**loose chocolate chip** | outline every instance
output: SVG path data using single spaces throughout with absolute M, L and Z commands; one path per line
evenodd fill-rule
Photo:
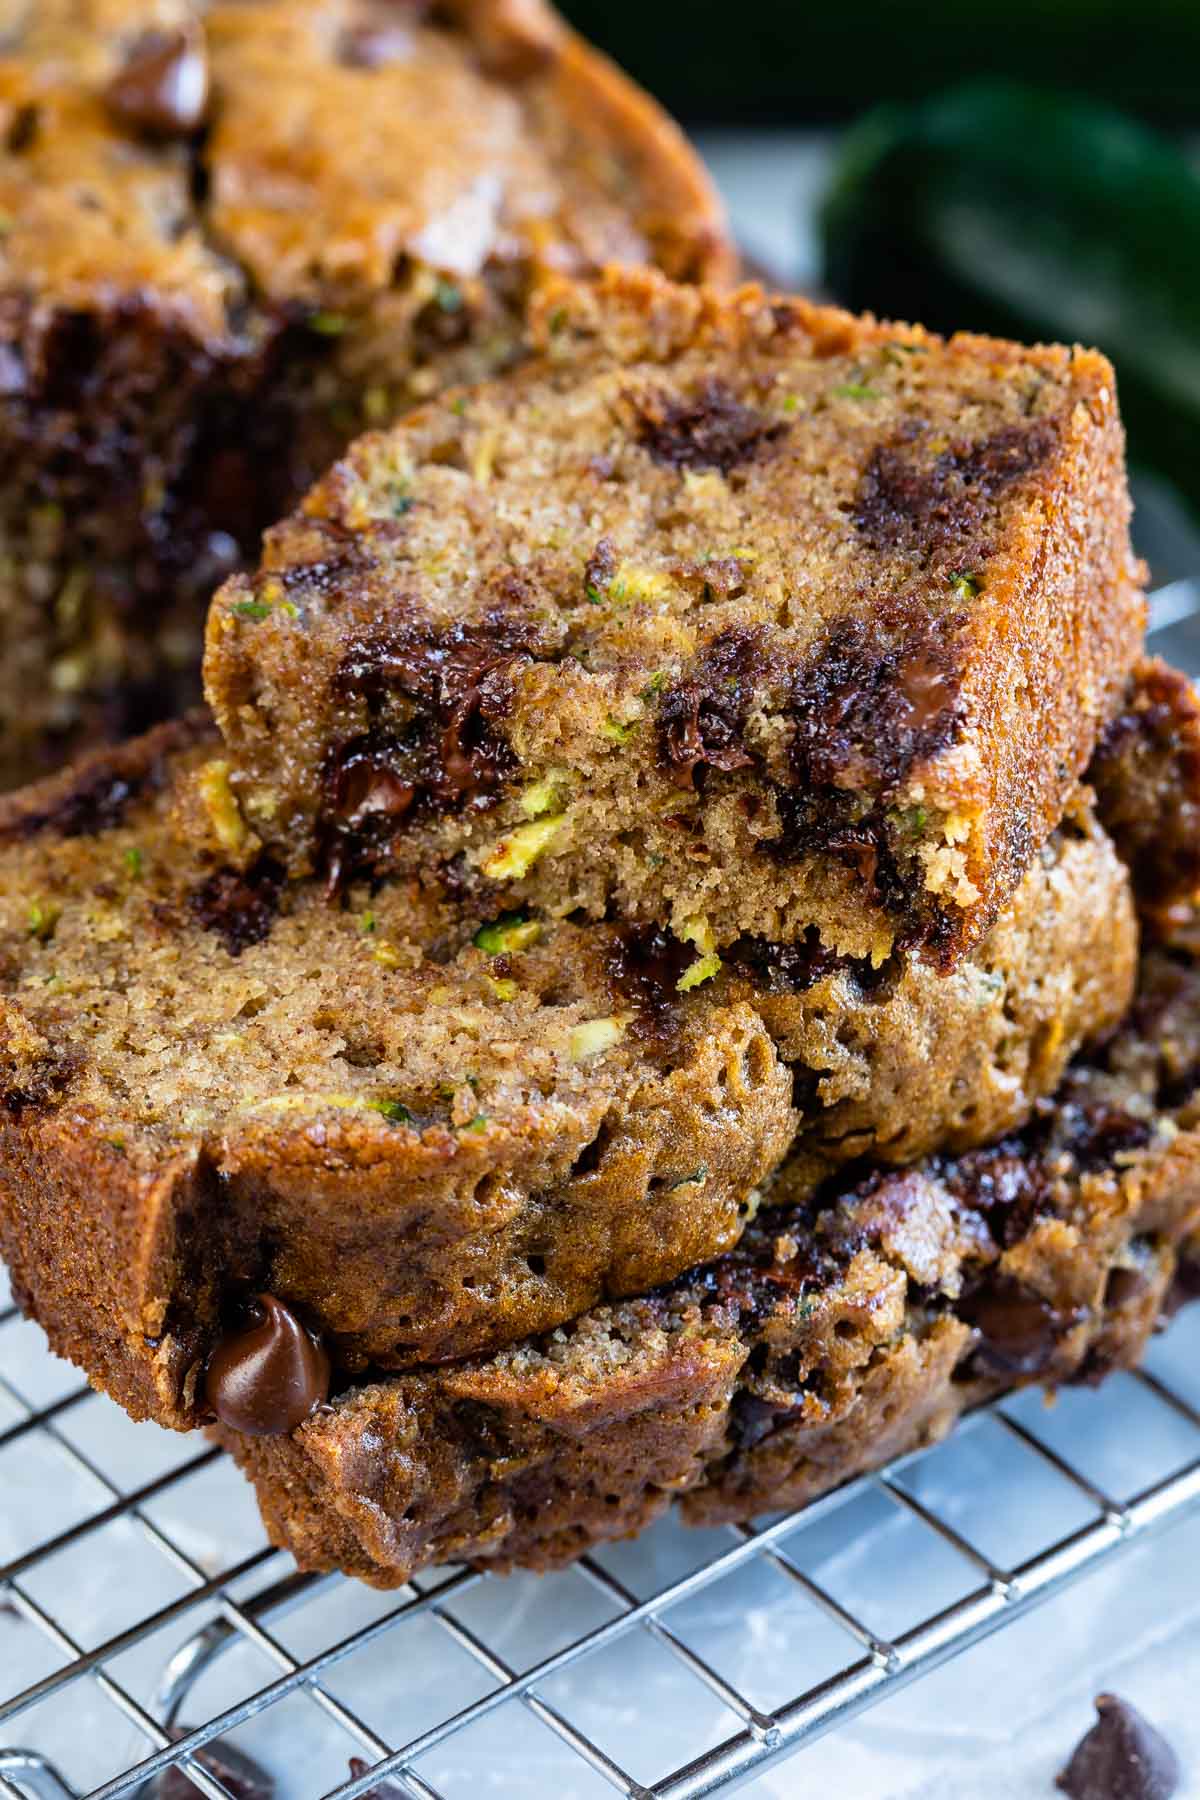
M 106 98 L 111 113 L 123 125 L 149 138 L 170 139 L 190 136 L 203 123 L 209 102 L 209 69 L 203 36 L 196 30 L 145 34 L 133 47 L 126 62 L 109 84 Z
M 361 1796 L 361 1800 L 402 1800 L 401 1791 L 397 1784 L 385 1777 Z M 370 1766 L 363 1758 L 351 1757 L 348 1762 L 352 1778 L 357 1779 L 368 1773 Z
M 962 1301 L 958 1309 L 961 1317 L 981 1334 L 974 1358 L 976 1368 L 988 1373 L 1009 1375 L 1038 1373 L 1049 1364 L 1060 1336 L 1077 1321 L 1077 1313 L 1061 1311 L 1044 1298 L 1013 1279 L 1002 1276 Z
M 1069 1762 L 1056 1779 L 1056 1785 L 1073 1800 L 1169 1800 L 1177 1791 L 1182 1776 L 1176 1754 L 1161 1734 L 1135 1708 L 1115 1695 L 1101 1694 L 1095 1701 L 1098 1720 L 1081 1740 Z
M 224 1424 L 249 1436 L 283 1435 L 299 1426 L 328 1396 L 331 1372 L 329 1358 L 321 1344 L 283 1303 L 269 1294 L 260 1294 L 251 1305 L 249 1323 L 223 1338 L 209 1359 L 205 1377 L 205 1395 L 210 1408 Z
M 273 1778 L 246 1754 L 217 1738 L 193 1754 L 195 1762 L 215 1777 L 233 1800 L 273 1800 L 275 1785 Z M 177 1764 L 163 1771 L 152 1787 L 153 1800 L 194 1800 L 197 1789 L 186 1773 Z M 194 1728 L 188 1726 L 168 1726 L 168 1734 L 174 1741 L 184 1737 Z

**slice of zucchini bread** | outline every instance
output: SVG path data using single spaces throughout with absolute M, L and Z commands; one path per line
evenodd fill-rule
M 396 1586 L 427 1563 L 466 1560 L 494 1569 L 563 1564 L 598 1542 L 639 1530 L 679 1499 L 686 1520 L 706 1525 L 803 1504 L 861 1471 L 943 1435 L 966 1408 L 1014 1384 L 1092 1380 L 1136 1361 L 1161 1315 L 1197 1288 L 1197 1266 L 1181 1266 L 1180 1250 L 1200 1222 L 1200 936 L 1147 954 L 1131 1020 L 1103 1051 L 1078 1063 L 1021 1134 L 959 1158 L 934 1158 L 907 1172 L 875 1172 L 818 1208 L 764 1206 L 735 1250 L 642 1299 L 597 1309 L 553 1333 L 486 1359 L 349 1386 L 287 1436 L 216 1430 L 254 1482 L 270 1536 L 308 1568 L 341 1568 L 381 1587 Z
M 661 111 L 536 0 L 215 0 L 106 0 L 104 7 L 41 0 L 6 11 L 0 51 L 0 440 L 7 472 L 0 497 L 0 780 L 7 785 L 84 734 L 130 729 L 195 688 L 204 608 L 213 588 L 354 435 L 447 380 L 495 371 L 517 352 L 526 293 L 544 270 L 655 260 L 680 277 L 723 274 L 730 262 L 719 208 L 696 156 Z
M 1100 355 L 890 327 L 747 288 L 727 300 L 645 274 L 612 272 L 599 286 L 564 286 L 538 299 L 540 360 L 489 386 L 448 395 L 358 444 L 267 542 L 261 570 L 226 584 L 210 611 L 205 682 L 234 765 L 234 791 L 252 828 L 299 869 L 319 863 L 338 876 L 447 866 L 496 903 L 639 918 L 710 936 L 717 951 L 746 932 L 881 962 L 895 946 L 924 945 L 947 966 L 985 933 L 1055 825 L 1138 656 L 1144 630 L 1111 368 Z
M 790 1180 L 807 1194 L 834 1169 L 864 1154 L 899 1162 L 938 1147 L 976 1144 L 1021 1122 L 1082 1041 L 1115 1027 L 1132 992 L 1137 936 L 1127 874 L 1104 834 L 1083 810 L 1047 843 L 994 932 L 948 977 L 914 954 L 874 967 L 743 938 L 714 973 L 705 951 L 657 929 L 481 911 L 471 896 L 408 880 L 350 888 L 334 901 L 316 880 L 289 881 L 269 853 L 235 866 L 242 828 L 212 731 L 198 720 L 98 757 L 0 806 L 0 1240 L 18 1291 L 54 1342 L 133 1412 L 188 1426 L 204 1414 L 204 1364 L 251 1292 L 266 1291 L 322 1337 L 340 1371 L 461 1357 L 557 1324 L 607 1296 L 641 1291 L 735 1244 L 761 1183 L 797 1139 Z

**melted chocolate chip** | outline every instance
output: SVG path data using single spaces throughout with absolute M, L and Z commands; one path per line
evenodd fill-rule
M 698 769 L 705 765 L 728 771 L 752 765 L 756 760 L 743 741 L 746 718 L 765 665 L 759 633 L 730 627 L 705 646 L 682 681 L 662 694 L 658 718 L 660 755 L 681 786 L 690 787 L 696 784 Z
M 618 559 L 613 541 L 608 535 L 599 539 L 585 566 L 584 575 L 584 591 L 588 597 L 602 596 L 616 574 Z
M 160 139 L 188 137 L 203 124 L 209 101 L 209 73 L 205 42 L 198 30 L 167 33 L 150 32 L 137 41 L 122 68 L 110 82 L 106 96 L 110 111 L 121 124 L 145 136 Z
M 248 947 L 267 940 L 277 914 L 285 878 L 283 867 L 265 855 L 244 871 L 229 867 L 222 867 L 189 892 L 188 908 L 201 926 L 216 933 L 231 956 L 236 958 Z
M 635 1009 L 634 1031 L 642 1036 L 667 1037 L 676 1023 L 679 998 L 678 981 L 697 954 L 692 946 L 682 943 L 663 928 L 623 926 L 614 932 L 606 957 L 606 977 L 615 1001 Z
M 802 938 L 790 943 L 773 942 L 761 936 L 743 935 L 721 953 L 725 962 L 743 971 L 760 990 L 776 995 L 801 993 L 837 970 L 852 969 L 864 989 L 876 984 L 883 972 L 873 970 L 868 959 L 855 960 L 837 953 L 822 944 L 818 928 L 808 926 Z
M 1007 1276 L 1000 1276 L 960 1302 L 958 1315 L 981 1335 L 973 1357 L 974 1371 L 1007 1376 L 1037 1374 L 1050 1365 L 1061 1336 L 1079 1320 L 1077 1311 L 1062 1312 L 1043 1297 Z
M 1077 1746 L 1069 1762 L 1056 1779 L 1056 1785 L 1073 1800 L 1170 1800 L 1179 1787 L 1181 1772 L 1176 1754 L 1161 1733 L 1127 1702 L 1112 1694 L 1101 1694 L 1095 1702 L 1098 1719 Z
M 500 788 L 516 772 L 517 762 L 500 728 L 511 707 L 514 669 L 550 646 L 541 627 L 519 613 L 497 609 L 479 621 L 439 628 L 422 624 L 391 635 L 371 634 L 351 644 L 333 679 L 338 700 L 361 699 L 380 722 L 333 749 L 324 778 L 327 864 L 340 880 L 352 872 L 370 872 L 397 830 L 407 822 L 468 806 L 480 808 L 493 804 Z
M 679 469 L 716 469 L 727 475 L 734 467 L 755 460 L 786 433 L 788 425 L 744 406 L 723 382 L 708 376 L 686 400 L 662 392 L 643 395 L 637 404 L 640 415 L 639 440 L 656 461 Z
M 916 763 L 930 759 L 955 740 L 962 725 L 961 679 L 956 634 L 962 622 L 959 614 L 940 619 L 914 618 L 893 634 L 875 620 L 845 620 L 832 628 L 794 679 L 788 710 L 793 721 L 791 768 L 796 787 L 807 790 L 833 788 L 840 791 L 878 786 L 891 791 L 903 784 Z
M 23 838 L 31 838 L 46 830 L 65 838 L 95 836 L 119 826 L 130 807 L 148 787 L 155 785 L 161 774 L 161 765 L 135 775 L 126 776 L 110 768 L 103 768 L 92 774 L 84 773 L 46 808 L 23 815 L 15 824 L 13 832 Z
M 795 1409 L 783 1408 L 744 1390 L 739 1390 L 735 1395 L 731 1406 L 728 1431 L 730 1444 L 736 1450 L 749 1450 L 766 1440 L 779 1426 L 795 1416 Z
M 858 529 L 874 548 L 884 553 L 899 548 L 937 558 L 944 553 L 986 552 L 986 546 L 970 544 L 981 532 L 987 507 L 1011 485 L 1038 469 L 1049 459 L 1058 441 L 1058 429 L 1051 420 L 1038 420 L 1004 426 L 977 444 L 954 444 L 923 467 L 903 439 L 875 447 L 859 482 L 854 515 Z M 922 429 L 917 425 L 904 434 L 911 440 Z
M 329 1396 L 330 1360 L 322 1345 L 281 1301 L 265 1293 L 254 1298 L 248 1325 L 223 1337 L 209 1359 L 205 1377 L 205 1398 L 219 1420 L 229 1427 L 250 1436 L 284 1435 L 299 1426 Z
M 943 1183 L 964 1205 L 985 1216 L 991 1236 L 999 1247 L 1008 1250 L 1023 1240 L 1049 1199 L 1045 1175 L 1038 1157 L 1030 1154 L 1030 1145 L 1014 1139 L 934 1165 Z

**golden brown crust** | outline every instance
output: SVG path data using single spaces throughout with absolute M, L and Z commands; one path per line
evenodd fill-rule
M 298 868 L 320 862 L 402 872 L 457 856 L 478 886 L 565 913 L 584 908 L 707 928 L 718 950 L 745 932 L 787 942 L 815 929 L 828 949 L 879 960 L 896 944 L 927 944 L 947 967 L 987 931 L 1061 814 L 1139 654 L 1145 613 L 1129 544 L 1121 433 L 1109 365 L 1097 354 L 928 335 L 745 289 L 727 299 L 638 273 L 612 272 L 596 287 L 563 286 L 538 301 L 542 359 L 497 383 L 429 405 L 386 434 L 363 439 L 268 540 L 260 574 L 228 584 L 210 611 L 205 677 L 249 816 Z M 531 790 L 558 822 L 550 841 L 514 864 L 507 842 L 523 831 Z M 364 770 L 393 784 L 387 806 L 362 801 Z
M 697 952 L 665 934 L 530 918 L 511 936 L 465 901 L 400 883 L 331 903 L 314 882 L 289 885 L 261 854 L 240 871 L 227 862 L 234 812 L 211 727 L 200 717 L 88 762 L 0 805 L 0 1233 L 24 1297 L 55 1342 L 132 1411 L 182 1426 L 195 1422 L 197 1373 L 240 1294 L 269 1289 L 323 1329 L 343 1370 L 460 1357 L 559 1323 L 609 1295 L 638 1292 L 736 1243 L 751 1195 L 796 1138 L 787 1192 L 801 1199 L 849 1159 L 899 1162 L 941 1146 L 967 1146 L 1020 1124 L 1081 1043 L 1111 1030 L 1128 1004 L 1137 941 L 1126 873 L 1085 813 L 1047 847 L 984 946 L 947 978 L 914 956 L 882 967 L 806 964 L 785 947 L 746 943 L 717 975 L 680 991 Z
M 686 1521 L 705 1525 L 802 1504 L 859 1472 L 944 1434 L 964 1409 L 1014 1384 L 1090 1380 L 1135 1362 L 1171 1295 L 1180 1249 L 1200 1222 L 1200 967 L 1184 945 L 1148 955 L 1134 1019 L 1102 1056 L 1078 1065 L 1024 1133 L 988 1150 L 869 1178 L 821 1211 L 785 1208 L 761 1214 L 738 1250 L 646 1299 L 600 1310 L 541 1340 L 454 1369 L 421 1371 L 345 1391 L 290 1436 L 257 1441 L 217 1432 L 254 1482 L 270 1535 L 309 1568 L 338 1567 L 387 1588 L 430 1561 L 469 1560 L 491 1569 L 561 1564 L 596 1543 L 643 1527 L 679 1497 Z

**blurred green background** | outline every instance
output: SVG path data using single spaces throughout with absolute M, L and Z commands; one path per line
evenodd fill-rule
M 689 0 L 563 0 L 563 11 L 689 123 L 795 124 L 846 117 L 878 99 L 914 97 L 964 78 L 1005 77 L 1066 86 L 1142 110 L 1152 119 L 1200 122 L 1200 4 L 1195 0 L 986 0 L 859 0 L 857 5 L 807 7 L 799 0 Z

